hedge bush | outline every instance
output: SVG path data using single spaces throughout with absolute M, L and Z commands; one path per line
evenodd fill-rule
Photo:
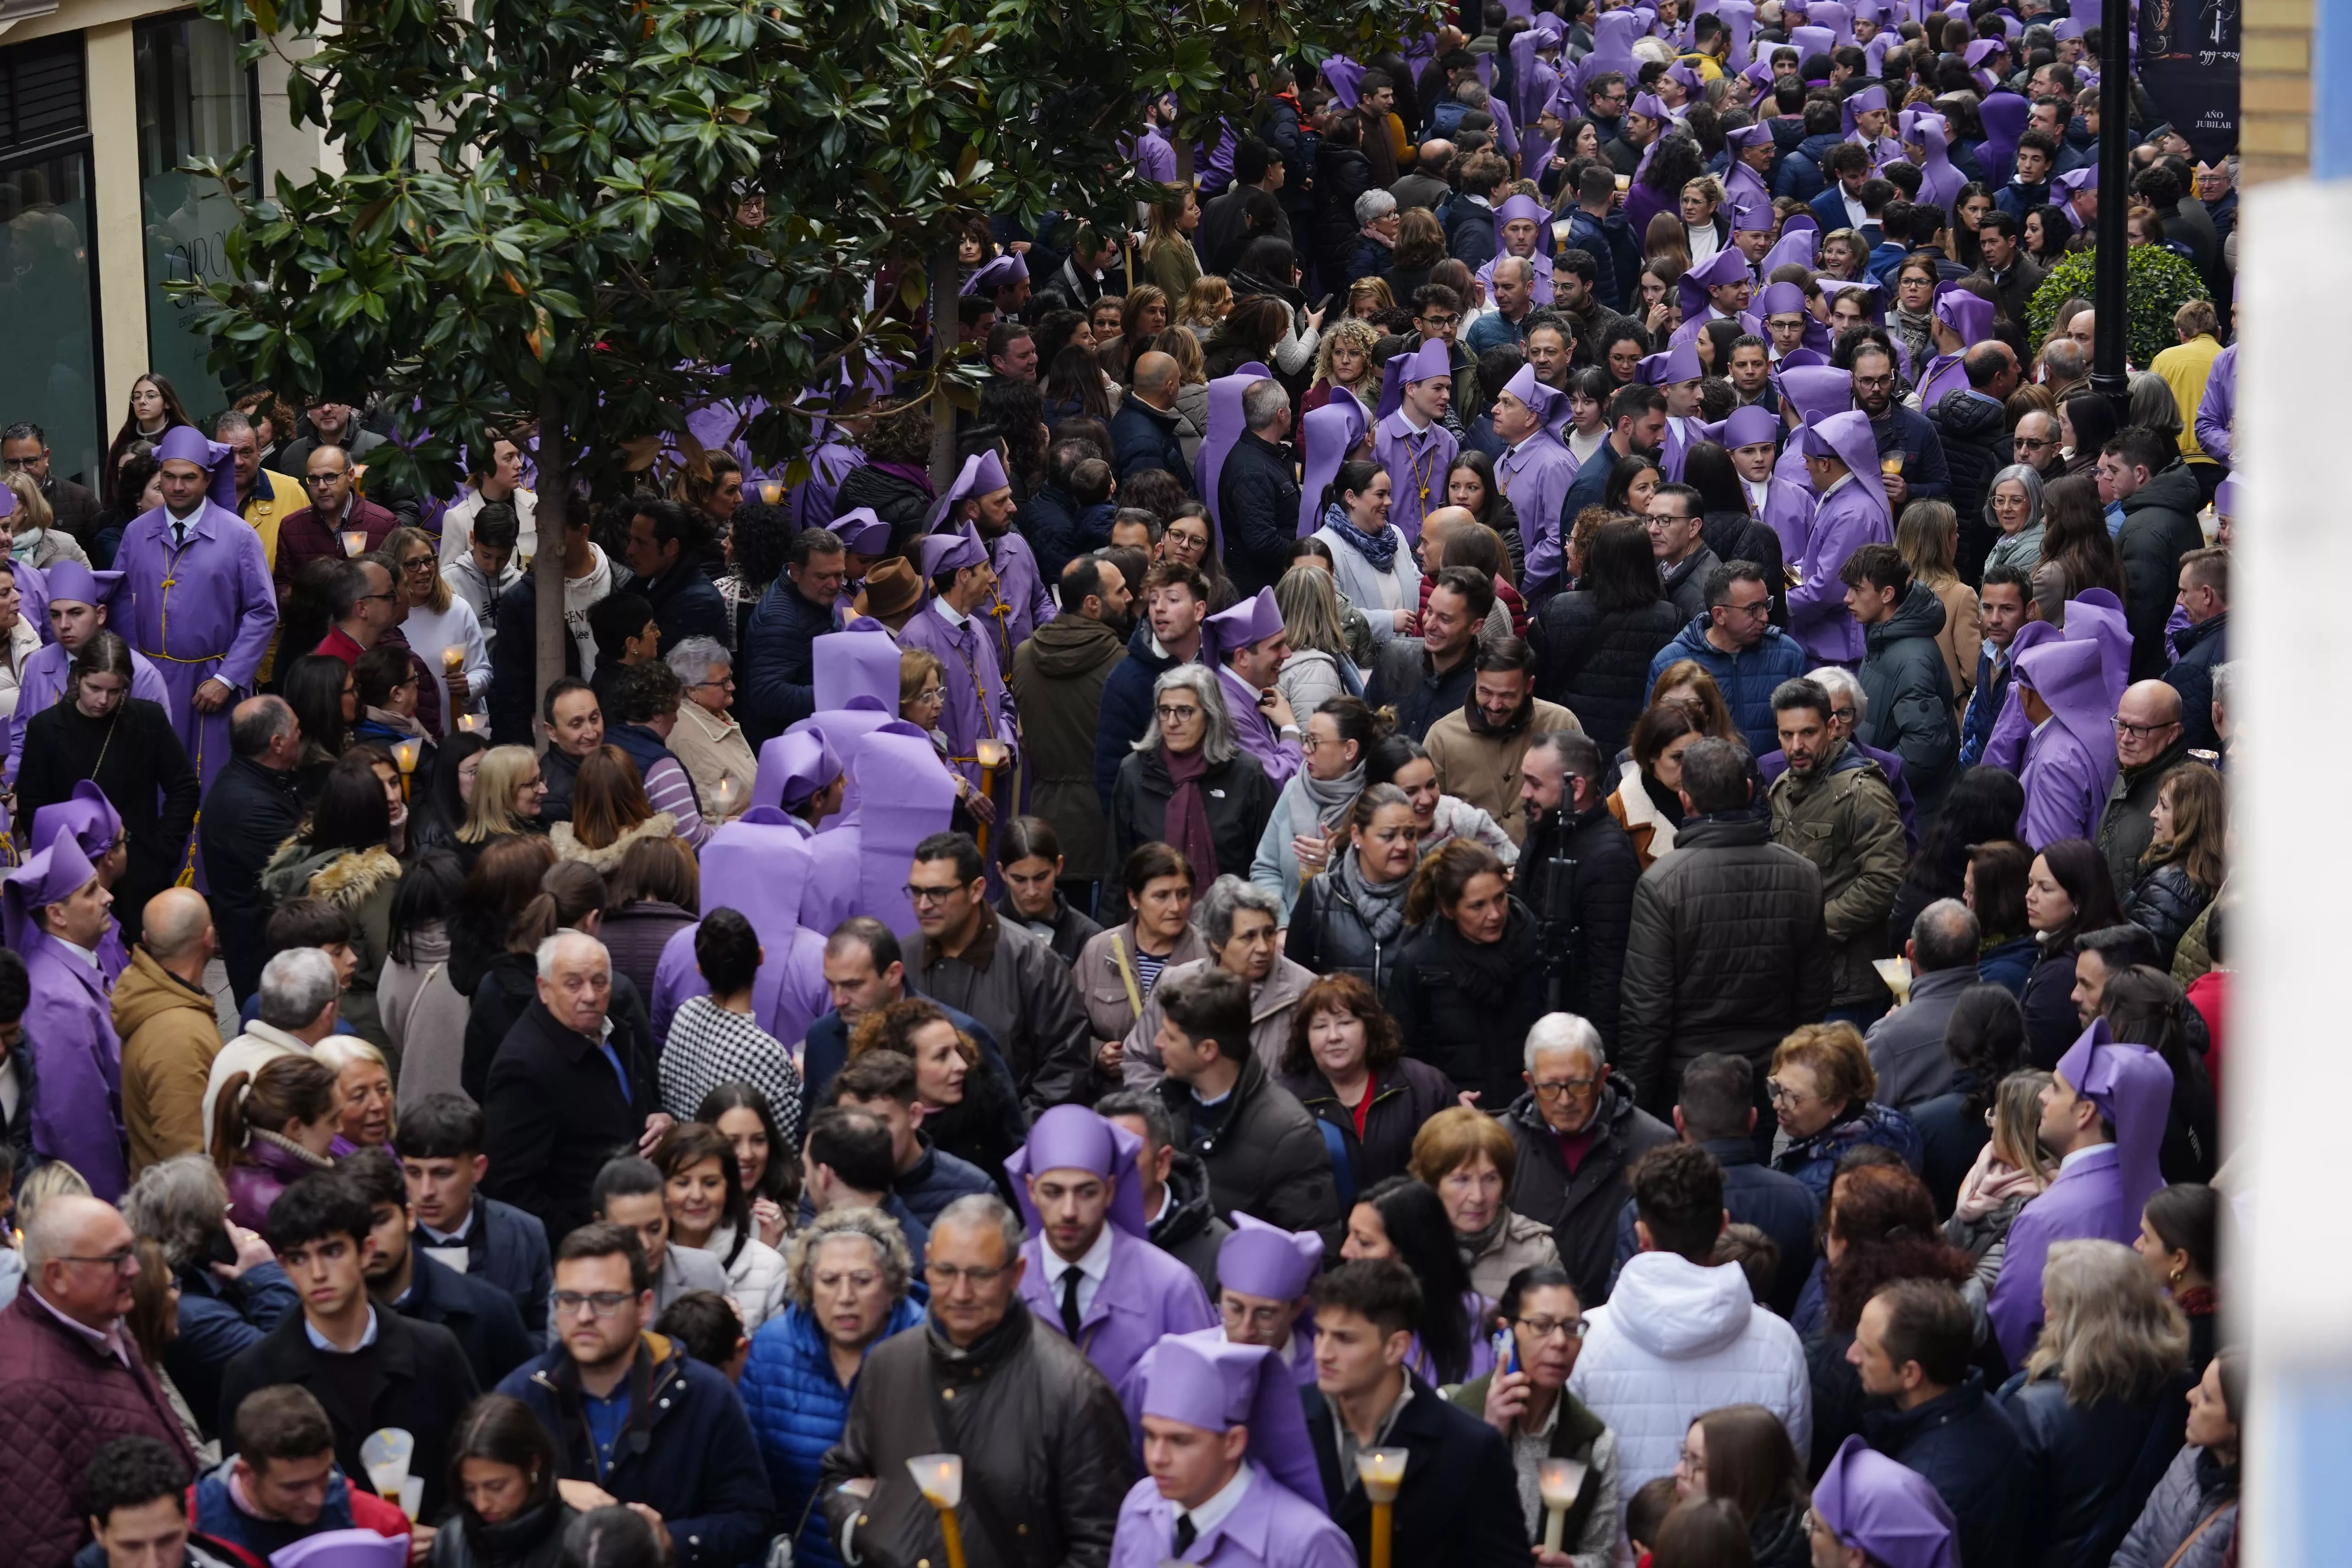
M 2210 300 L 2209 292 L 2191 263 L 2175 253 L 2156 245 L 2131 247 L 2126 253 L 2128 316 L 2127 357 L 2133 367 L 2147 368 L 2157 354 L 2179 342 L 2172 321 L 2179 307 L 2191 300 Z M 2029 326 L 2033 342 L 2044 341 L 2053 328 L 2056 310 L 2069 298 L 2093 299 L 2096 255 L 2095 248 L 2068 254 L 2053 268 L 2028 303 Z

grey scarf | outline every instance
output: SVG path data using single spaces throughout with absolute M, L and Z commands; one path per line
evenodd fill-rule
M 1338 778 L 1328 781 L 1319 780 L 1303 767 L 1298 774 L 1302 789 L 1314 806 L 1318 824 L 1327 828 L 1336 828 L 1342 823 L 1365 785 L 1365 765 L 1360 763 Z
M 1341 888 L 1364 920 L 1373 941 L 1384 946 L 1396 941 L 1403 930 L 1405 895 L 1412 879 L 1407 876 L 1387 884 L 1373 884 L 1363 876 L 1359 855 L 1352 847 L 1342 856 L 1337 869 Z

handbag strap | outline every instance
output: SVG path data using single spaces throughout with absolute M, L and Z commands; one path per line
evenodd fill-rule
M 1110 951 L 1123 984 L 1131 1008 L 1139 1021 L 1145 1008 L 1137 976 L 1129 962 L 1122 938 L 1115 931 L 1110 934 Z
M 2176 1568 L 2195 1543 L 2221 1516 L 2237 1505 L 2237 1499 L 2232 1498 L 2220 1505 L 2205 1516 L 2166 1561 L 2163 1568 Z

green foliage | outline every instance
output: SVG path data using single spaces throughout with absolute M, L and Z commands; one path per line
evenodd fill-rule
M 2126 284 L 2128 309 L 2126 357 L 2132 365 L 2146 368 L 2157 354 L 2179 341 L 2171 322 L 2178 308 L 2189 300 L 2210 298 L 2194 267 L 2185 258 L 2158 246 L 2140 246 L 2126 251 Z M 2069 299 L 2093 299 L 2096 256 L 2095 249 L 2070 253 L 2053 268 L 2028 303 L 2030 333 L 2033 342 L 2044 340 L 2053 329 L 2057 310 Z

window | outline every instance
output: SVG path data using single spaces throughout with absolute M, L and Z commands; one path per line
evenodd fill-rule
M 205 363 L 210 342 L 189 325 L 193 307 L 168 295 L 166 283 L 194 278 L 217 279 L 226 272 L 225 237 L 236 219 L 236 208 L 215 180 L 181 171 L 188 161 L 207 158 L 226 162 L 258 142 L 257 100 L 251 70 L 236 61 L 237 38 L 229 29 L 191 12 L 142 21 L 134 30 L 142 205 L 146 245 L 148 363 L 171 382 L 192 416 L 203 421 L 227 405 L 232 395 Z M 248 183 L 258 179 L 257 159 L 248 156 L 240 173 Z
M 18 370 L 11 378 L 5 419 L 29 419 L 45 428 L 57 473 L 89 483 L 100 469 L 103 443 L 100 422 L 89 142 L 82 40 L 76 33 L 0 49 L 0 317 L 8 321 L 10 359 Z

